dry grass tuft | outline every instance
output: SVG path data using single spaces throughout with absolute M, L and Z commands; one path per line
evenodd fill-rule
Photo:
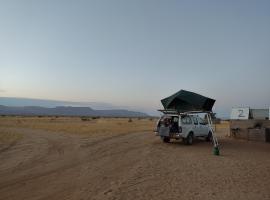
M 18 133 L 15 133 L 10 130 L 4 129 L 6 128 L 1 128 L 0 133 L 0 152 L 3 148 L 4 149 L 14 144 L 21 139 L 22 139 L 23 135 Z

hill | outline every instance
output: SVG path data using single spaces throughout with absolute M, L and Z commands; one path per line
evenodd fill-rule
M 0 115 L 13 115 L 34 116 L 42 115 L 51 116 L 91 116 L 112 117 L 147 117 L 148 115 L 144 113 L 120 109 L 104 110 L 95 110 L 89 107 L 81 107 L 63 106 L 59 106 L 52 108 L 43 107 L 37 106 L 6 106 L 0 105 Z

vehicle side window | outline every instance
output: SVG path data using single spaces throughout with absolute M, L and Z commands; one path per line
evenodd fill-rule
M 206 125 L 205 121 L 203 119 L 199 118 L 199 123 L 202 125 Z
M 160 122 L 160 124 L 166 127 L 167 127 L 170 121 L 170 118 L 167 118 L 166 117 L 162 118 L 162 120 Z
M 198 125 L 198 121 L 196 117 L 193 117 L 194 124 L 197 125 Z
M 174 123 L 178 123 L 178 117 L 174 117 L 173 120 Z
M 181 120 L 183 124 L 186 124 L 187 122 L 187 117 L 182 117 L 182 119 Z
M 188 115 L 187 120 L 187 124 L 192 124 L 192 121 L 190 117 Z
M 184 118 L 183 116 L 181 120 L 183 124 L 192 124 L 191 118 L 189 116 L 184 116 Z

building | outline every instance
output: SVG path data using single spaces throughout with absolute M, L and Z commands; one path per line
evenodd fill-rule
M 269 109 L 250 109 L 250 115 L 251 119 L 256 119 L 265 120 L 269 120 Z

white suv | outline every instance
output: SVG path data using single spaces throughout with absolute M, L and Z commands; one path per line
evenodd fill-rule
M 204 137 L 207 141 L 211 141 L 212 137 L 212 132 L 210 128 L 206 122 L 201 118 L 197 115 L 187 114 L 189 115 L 175 115 L 169 114 L 171 115 L 165 115 L 161 117 L 157 123 L 157 127 L 156 134 L 158 136 L 160 136 L 164 143 L 165 142 L 170 142 L 170 139 L 178 139 L 182 138 L 185 143 L 190 145 L 192 144 L 195 137 Z

